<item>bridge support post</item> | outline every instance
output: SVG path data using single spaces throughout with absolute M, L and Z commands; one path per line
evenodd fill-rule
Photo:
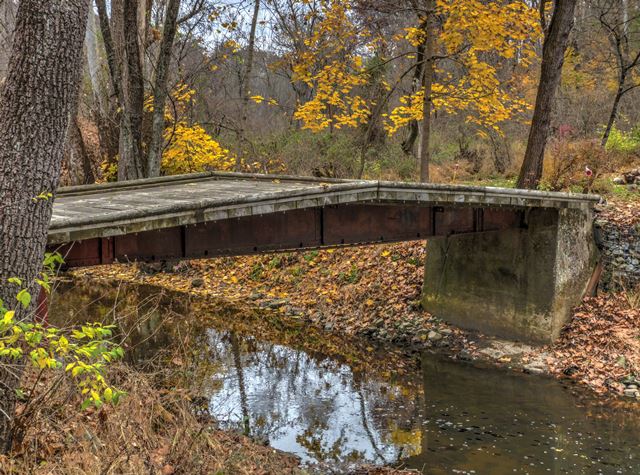
M 528 210 L 522 228 L 469 234 L 454 235 L 444 238 L 434 238 L 428 241 L 423 294 L 423 306 L 435 316 L 464 328 L 481 331 L 486 334 L 533 343 L 548 343 L 558 337 L 563 326 L 570 318 L 571 308 L 581 300 L 597 262 L 598 254 L 593 234 L 593 218 L 591 209 L 563 209 L 535 208 Z

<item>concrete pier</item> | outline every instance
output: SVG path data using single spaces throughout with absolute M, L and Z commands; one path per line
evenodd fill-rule
M 597 262 L 598 254 L 593 233 L 593 218 L 591 208 L 586 206 L 581 209 L 562 209 L 540 208 L 527 210 L 522 228 L 434 238 L 428 241 L 423 298 L 423 306 L 436 316 L 461 327 L 496 336 L 536 343 L 549 343 L 559 336 L 561 330 L 570 317 L 572 307 L 579 303 L 586 289 Z

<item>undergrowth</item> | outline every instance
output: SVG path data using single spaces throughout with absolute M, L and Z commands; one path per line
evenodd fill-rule
M 59 387 L 53 399 L 32 419 L 22 442 L 9 456 L 0 456 L 0 474 L 115 474 L 119 473 L 198 474 L 300 474 L 297 459 L 266 447 L 255 445 L 248 439 L 238 434 L 217 430 L 213 421 L 208 416 L 196 415 L 194 397 L 187 389 L 173 388 L 159 389 L 154 381 L 155 376 L 139 372 L 124 364 L 117 364 L 111 369 L 110 377 L 129 394 L 116 406 L 104 406 L 86 411 L 76 411 L 75 388 L 68 384 Z M 48 379 L 42 385 L 53 384 Z

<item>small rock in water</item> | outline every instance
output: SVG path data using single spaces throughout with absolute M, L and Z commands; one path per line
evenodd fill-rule
M 430 341 L 438 341 L 442 339 L 443 337 L 441 334 L 435 331 L 430 331 L 427 337 Z
M 198 288 L 203 286 L 204 284 L 204 279 L 197 277 L 198 278 L 194 278 L 191 282 L 191 286 L 194 288 Z
M 450 329 L 446 328 L 440 330 L 440 333 L 446 336 L 450 335 L 454 332 Z
M 624 395 L 628 397 L 638 397 L 638 396 L 640 393 L 637 389 L 628 389 L 628 388 L 624 390 Z
M 635 384 L 631 384 L 627 385 L 626 389 L 631 390 L 637 390 L 638 388 L 639 387 Z

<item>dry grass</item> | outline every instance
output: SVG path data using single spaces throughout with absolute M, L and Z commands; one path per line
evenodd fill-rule
M 215 429 L 209 416 L 199 418 L 195 415 L 189 392 L 184 390 L 156 390 L 150 377 L 119 364 L 110 374 L 117 386 L 129 392 L 117 407 L 104 407 L 100 410 L 79 411 L 79 402 L 72 387 L 62 386 L 31 420 L 23 441 L 15 447 L 11 456 L 0 456 L 0 473 L 5 474 L 192 474 L 302 474 L 295 457 L 253 443 L 245 437 Z

